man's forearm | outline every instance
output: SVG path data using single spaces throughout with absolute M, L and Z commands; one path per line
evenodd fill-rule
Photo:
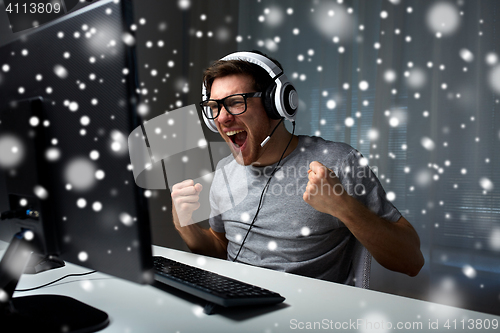
M 174 207 L 173 205 L 172 213 L 174 224 L 176 229 L 191 251 L 194 253 L 225 259 L 227 258 L 227 245 L 220 241 L 209 229 L 205 229 L 196 224 L 192 220 L 185 226 L 181 226 Z
M 354 198 L 347 196 L 344 200 L 343 208 L 339 209 L 338 206 L 336 210 L 339 219 L 348 227 L 353 234 L 367 249 L 378 262 L 387 269 L 400 272 L 412 276 L 417 275 L 424 263 L 424 259 L 420 250 L 420 241 L 417 233 L 408 221 L 402 217 L 396 222 L 390 222 L 378 216 Z

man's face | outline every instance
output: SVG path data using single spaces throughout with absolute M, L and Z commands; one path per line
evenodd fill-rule
M 242 114 L 236 116 L 232 115 L 222 106 L 219 116 L 215 119 L 215 123 L 221 135 L 231 148 L 233 155 L 240 164 L 249 165 L 256 162 L 259 162 L 259 158 L 264 154 L 267 145 L 263 148 L 259 145 L 269 134 L 272 129 L 272 124 L 266 113 L 260 98 L 247 98 L 247 110 Z M 242 74 L 236 74 L 214 79 L 211 89 L 211 99 L 221 99 L 232 94 L 256 92 L 253 86 L 253 81 L 251 76 Z M 237 156 L 241 154 L 242 161 Z

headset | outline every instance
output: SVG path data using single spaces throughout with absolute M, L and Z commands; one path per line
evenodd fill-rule
M 232 60 L 243 60 L 257 65 L 267 71 L 270 76 L 274 81 L 263 93 L 262 98 L 263 104 L 267 114 L 272 119 L 279 119 L 284 118 L 294 123 L 298 108 L 299 102 L 297 91 L 280 68 L 275 63 L 265 56 L 252 52 L 237 52 L 228 55 L 219 60 L 225 61 Z M 207 119 L 203 112 L 203 118 L 208 128 L 214 132 L 218 132 L 214 119 Z M 205 86 L 203 82 L 202 87 L 202 101 L 210 98 L 207 94 Z

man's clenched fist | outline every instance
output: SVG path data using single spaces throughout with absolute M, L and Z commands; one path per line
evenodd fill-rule
M 194 185 L 194 180 L 189 179 L 179 183 L 175 184 L 172 188 L 171 194 L 174 213 L 176 213 L 178 218 L 179 226 L 184 226 L 192 224 L 192 213 L 200 207 L 199 198 L 199 194 L 202 189 L 202 185 L 198 183 Z M 174 217 L 174 223 L 177 222 Z
M 347 195 L 335 172 L 325 166 L 319 162 L 315 161 L 310 163 L 310 168 L 308 171 L 308 182 L 302 199 L 318 211 L 336 216 L 335 212 L 338 208 L 344 195 Z

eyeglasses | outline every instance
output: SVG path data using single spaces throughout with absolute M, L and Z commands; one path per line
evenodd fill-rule
M 214 99 L 210 99 L 200 102 L 200 105 L 205 116 L 209 119 L 215 119 L 219 116 L 221 108 L 221 104 L 232 115 L 238 115 L 244 113 L 247 109 L 247 98 L 256 97 L 261 97 L 262 93 L 260 92 L 254 92 L 252 93 L 248 93 L 234 94 L 218 100 Z

